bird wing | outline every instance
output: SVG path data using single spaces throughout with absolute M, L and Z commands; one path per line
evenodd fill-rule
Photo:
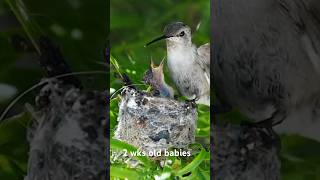
M 197 49 L 197 54 L 198 54 L 200 58 L 196 58 L 199 60 L 197 62 L 203 70 L 204 70 L 207 81 L 210 85 L 210 43 L 207 43 L 201 46 Z
M 313 65 L 316 71 L 320 74 L 320 0 L 303 0 L 299 1 L 285 0 L 278 0 L 283 8 L 282 12 L 283 11 L 291 21 L 293 21 L 295 25 L 299 30 L 301 35 L 301 40 L 302 46 L 305 52 L 309 57 L 309 59 Z
M 302 38 L 302 42 L 304 45 L 305 51 L 306 51 L 308 55 L 310 60 L 314 66 L 315 69 L 318 73 L 320 76 L 320 1 L 318 0 L 307 0 L 305 1 L 306 5 L 306 9 L 301 14 L 302 17 L 305 22 L 306 30 L 306 35 Z

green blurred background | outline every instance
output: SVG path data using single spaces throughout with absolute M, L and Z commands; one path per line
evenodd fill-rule
M 119 64 L 122 71 L 126 73 L 132 78 L 134 83 L 141 83 L 141 79 L 148 66 L 151 58 L 158 64 L 166 55 L 165 42 L 163 41 L 144 48 L 145 44 L 162 33 L 164 26 L 170 22 L 175 21 L 182 21 L 189 25 L 193 31 L 193 41 L 198 46 L 209 41 L 210 33 L 210 4 L 209 0 L 200 0 L 196 1 L 188 0 L 151 0 L 147 1 L 127 0 L 111 0 L 111 14 L 110 18 L 111 38 L 111 52 Z M 320 143 L 310 139 L 296 135 L 289 135 L 281 134 L 282 144 L 282 149 L 280 153 L 280 158 L 282 162 L 282 179 L 287 180 L 320 180 Z M 209 132 L 204 128 L 211 124 L 207 121 L 209 117 L 207 109 L 200 109 L 199 126 L 197 137 L 208 138 Z M 110 121 L 111 125 L 111 133 L 116 125 L 117 109 L 117 101 L 111 102 L 111 117 Z M 111 87 L 113 92 L 122 87 L 122 82 L 112 76 L 115 72 L 111 67 Z M 238 122 L 243 119 L 243 116 L 232 112 L 225 116 L 232 117 L 232 121 Z M 165 71 L 166 81 L 172 84 L 170 80 L 169 74 L 166 67 Z M 139 88 L 143 89 L 146 87 L 142 86 Z M 195 28 L 200 24 L 199 29 Z
M 175 21 L 181 21 L 190 26 L 193 32 L 193 42 L 198 46 L 210 41 L 210 0 L 185 0 L 181 1 L 177 0 L 150 0 L 146 1 L 128 0 L 111 0 L 110 8 L 111 7 L 110 25 L 111 35 L 111 53 L 117 60 L 121 67 L 136 83 L 141 82 L 143 74 L 149 66 L 151 57 L 157 65 L 166 55 L 165 41 L 154 44 L 145 48 L 144 45 L 152 39 L 161 35 L 166 24 Z M 117 89 L 121 86 L 118 81 L 111 79 L 111 87 Z M 166 81 L 170 82 L 170 78 L 167 76 Z
M 165 40 L 147 47 L 144 47 L 146 43 L 158 36 L 162 35 L 164 27 L 169 23 L 176 21 L 183 22 L 191 27 L 193 34 L 193 42 L 198 46 L 210 41 L 210 0 L 185 0 L 181 1 L 177 0 L 150 0 L 146 1 L 128 0 L 111 0 L 110 5 L 111 9 L 110 14 L 110 27 L 111 53 L 117 63 L 121 72 L 126 73 L 135 84 L 142 84 L 142 78 L 144 73 L 150 66 L 151 58 L 157 65 L 166 55 L 166 51 Z M 195 150 L 193 155 L 188 158 L 166 158 L 173 163 L 162 168 L 158 161 L 153 167 L 143 166 L 139 166 L 135 168 L 131 168 L 124 162 L 119 162 L 111 164 L 111 174 L 112 178 L 122 177 L 126 174 L 134 174 L 141 179 L 152 179 L 156 176 L 161 177 L 167 176 L 172 178 L 178 174 L 184 168 L 189 164 L 195 163 L 193 169 L 191 174 L 186 178 L 203 179 L 209 179 L 210 173 L 210 154 L 209 150 L 210 144 L 210 118 L 209 107 L 202 106 L 198 110 L 199 114 L 196 138 L 197 147 L 203 150 L 202 152 Z M 117 117 L 119 100 L 116 95 L 113 95 L 114 99 L 111 100 L 110 117 L 110 131 L 112 136 L 117 124 Z M 117 71 L 112 65 L 110 71 L 111 92 L 121 92 L 121 88 L 123 84 L 116 75 Z M 165 81 L 174 87 L 168 72 L 167 66 L 165 64 Z M 148 88 L 143 85 L 136 86 L 143 91 Z M 111 147 L 117 146 L 111 142 Z
M 0 3 L 0 112 L 2 112 L 15 97 L 40 81 L 44 76 L 44 71 L 40 68 L 37 54 L 34 52 L 28 52 L 22 51 L 14 47 L 13 39 L 18 35 L 28 39 L 27 32 L 35 39 L 42 35 L 48 36 L 52 40 L 59 46 L 67 62 L 70 66 L 73 72 L 100 70 L 106 71 L 108 68 L 104 65 L 106 61 L 103 55 L 109 28 L 109 24 L 108 20 L 109 12 L 108 2 L 104 0 L 97 0 L 93 1 L 83 0 L 56 0 L 52 1 L 34 0 L 2 0 Z M 0 180 L 22 179 L 26 171 L 28 155 L 28 145 L 26 137 L 26 130 L 31 118 L 25 107 L 25 103 L 34 104 L 34 99 L 38 92 L 39 88 L 27 94 L 15 104 L 8 113 L 6 118 L 11 118 L 0 124 Z M 107 79 L 106 75 L 89 75 L 85 76 L 79 76 L 86 89 L 107 89 Z M 23 20 L 18 22 L 17 14 L 12 12 L 19 12 Z M 25 24 L 27 28 L 23 28 L 21 22 Z

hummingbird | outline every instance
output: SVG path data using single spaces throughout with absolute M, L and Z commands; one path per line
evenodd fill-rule
M 163 59 L 160 64 L 159 66 L 156 66 L 152 60 L 150 62 L 150 67 L 148 71 L 145 74 L 143 78 L 143 81 L 147 84 L 151 85 L 151 86 L 153 90 L 153 95 L 156 95 L 162 97 L 174 99 L 174 91 L 172 87 L 166 84 L 164 77 L 163 69 L 164 59 Z
M 281 132 L 295 133 L 320 140 L 319 130 L 320 126 L 320 23 L 320 0 L 301 0 L 297 1 L 287 0 L 215 0 L 213 4 L 212 25 L 214 43 L 213 48 L 213 73 L 216 96 L 219 102 L 230 109 L 235 109 L 261 125 L 272 127 Z
M 190 100 L 194 100 L 198 104 L 202 104 L 210 106 L 210 44 L 208 43 L 201 46 L 197 48 L 192 42 L 191 29 L 190 27 L 181 22 L 173 22 L 165 26 L 162 36 L 156 38 L 147 44 L 146 46 L 163 39 L 167 40 L 166 41 L 167 53 L 167 65 L 171 76 L 174 83 L 178 89 L 181 94 L 186 97 Z

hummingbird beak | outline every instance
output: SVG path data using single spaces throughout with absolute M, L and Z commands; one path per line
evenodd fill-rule
M 156 38 L 145 45 L 145 47 L 146 47 L 153 43 L 163 39 L 169 38 L 171 36 L 164 35 L 163 36 L 159 36 L 161 37 Z

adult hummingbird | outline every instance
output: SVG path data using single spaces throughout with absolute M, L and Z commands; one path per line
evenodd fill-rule
M 297 133 L 320 140 L 319 130 L 320 126 L 320 0 L 315 0 L 214 0 L 213 5 L 212 20 L 214 58 L 213 70 L 215 90 L 220 103 L 238 110 L 256 122 L 270 126 L 278 125 L 277 129 L 283 132 Z
M 167 63 L 170 74 L 176 86 L 181 94 L 186 97 L 190 100 L 195 100 L 197 104 L 204 104 L 210 106 L 210 47 L 209 43 L 203 45 L 197 48 L 192 42 L 191 30 L 190 27 L 181 22 L 174 22 L 169 24 L 164 28 L 163 35 L 153 40 L 146 45 L 147 46 L 151 44 L 160 40 L 165 39 L 167 48 Z

